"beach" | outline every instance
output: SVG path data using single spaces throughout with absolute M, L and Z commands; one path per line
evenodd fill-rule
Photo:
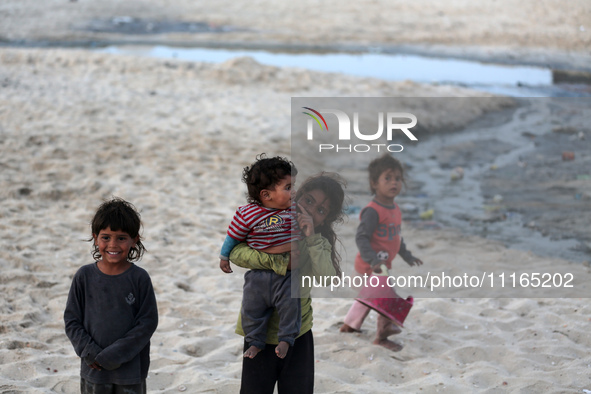
M 502 0 L 477 7 L 468 1 L 396 3 L 378 1 L 277 4 L 269 2 L 175 2 L 174 7 L 163 1 L 101 1 L 3 1 L 0 11 L 0 99 L 0 315 L 0 393 L 76 393 L 79 389 L 79 360 L 64 332 L 63 313 L 72 277 L 80 266 L 91 263 L 90 220 L 100 202 L 115 195 L 132 202 L 142 215 L 147 253 L 138 264 L 150 273 L 158 302 L 160 322 L 151 342 L 151 361 L 148 392 L 236 393 L 240 386 L 243 338 L 234 333 L 241 302 L 244 270 L 236 268 L 230 276 L 219 271 L 218 254 L 234 209 L 245 202 L 241 172 L 260 152 L 290 157 L 291 97 L 416 97 L 489 98 L 452 113 L 441 107 L 428 114 L 429 130 L 461 128 L 485 114 L 506 109 L 513 100 L 455 86 L 384 80 L 261 65 L 249 58 L 237 58 L 218 64 L 112 55 L 88 50 L 90 42 L 204 45 L 331 46 L 369 45 L 515 62 L 553 64 L 572 71 L 590 70 L 591 12 L 588 2 L 528 1 Z M 372 344 L 377 314 L 371 313 L 360 334 L 338 332 L 352 299 L 314 298 L 315 393 L 460 392 L 497 393 L 591 393 L 591 357 L 589 287 L 582 288 L 579 296 L 551 289 L 533 297 L 510 286 L 494 292 L 417 297 L 402 333 L 393 338 L 404 347 L 397 353 Z M 433 226 L 410 215 L 402 230 L 407 247 L 426 264 L 420 268 L 407 266 L 399 257 L 393 262 L 398 275 L 433 272 L 461 275 L 466 269 L 529 276 L 534 272 L 553 272 L 585 280 L 591 271 L 588 262 L 539 254 L 537 250 L 517 250 L 480 232 L 470 235 L 458 228 Z M 501 193 L 508 208 L 523 209 L 531 231 L 540 232 L 553 217 L 539 217 L 538 206 L 519 206 L 529 196 L 568 188 L 568 195 L 579 195 L 577 202 L 558 201 L 570 215 L 547 235 L 576 237 L 582 245 L 589 240 L 585 220 L 591 195 L 588 176 L 572 177 L 574 169 L 557 170 L 556 182 L 523 191 L 517 187 L 533 178 L 518 172 L 521 159 L 517 157 L 487 180 L 489 199 Z M 573 133 L 553 124 L 549 133 L 534 136 L 546 148 L 564 137 L 567 149 L 577 150 L 573 166 L 590 163 L 587 148 L 591 133 L 581 120 Z M 195 22 L 204 31 L 159 33 L 107 31 L 128 21 L 132 18 L 154 24 L 158 21 Z M 361 191 L 367 175 L 362 167 L 350 169 L 352 206 L 363 206 L 371 196 Z M 337 232 L 342 239 L 351 239 L 359 222 L 358 213 L 353 211 Z M 356 247 L 345 241 L 341 266 L 352 276 Z M 561 151 L 543 150 L 552 167 L 570 165 L 559 158 Z M 541 157 L 533 154 L 521 157 L 533 167 L 546 168 Z M 446 180 L 455 164 L 440 155 L 441 172 Z M 580 130 L 587 139 L 577 144 Z M 410 168 L 409 178 L 420 178 Z

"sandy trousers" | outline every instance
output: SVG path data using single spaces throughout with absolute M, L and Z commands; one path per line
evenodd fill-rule
M 299 334 L 301 323 L 301 298 L 292 298 L 292 291 L 291 287 L 292 279 L 291 271 L 287 271 L 285 277 L 269 270 L 251 270 L 246 272 L 243 290 L 242 315 L 241 320 L 246 342 L 260 349 L 264 349 L 266 340 L 268 320 L 275 308 L 279 316 L 278 340 L 287 342 L 292 347 L 295 339 Z
M 364 321 L 371 309 L 358 301 L 354 301 L 344 320 L 344 323 L 356 330 L 360 331 L 362 325 Z M 388 336 L 392 334 L 393 323 L 391 321 L 378 313 L 376 336 L 378 340 L 385 340 Z

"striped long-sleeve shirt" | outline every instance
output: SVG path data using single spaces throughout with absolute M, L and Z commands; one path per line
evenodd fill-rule
M 299 234 L 291 209 L 281 210 L 267 208 L 257 204 L 247 204 L 238 208 L 230 224 L 227 234 L 233 239 L 241 242 L 245 240 L 249 246 L 255 249 L 260 250 L 273 246 L 283 245 L 299 238 Z

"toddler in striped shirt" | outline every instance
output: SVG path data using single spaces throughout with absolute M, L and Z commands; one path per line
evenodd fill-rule
M 252 248 L 271 254 L 291 253 L 293 243 L 300 239 L 292 201 L 295 194 L 295 182 L 297 170 L 293 163 L 282 157 L 267 158 L 265 154 L 261 154 L 251 166 L 244 168 L 242 180 L 246 183 L 248 189 L 247 198 L 248 204 L 238 208 L 230 224 L 220 255 L 220 267 L 224 273 L 232 273 L 229 258 L 232 249 L 241 242 L 246 242 Z M 290 345 L 292 346 L 300 330 L 301 320 L 301 302 L 299 298 L 292 298 L 291 287 L 291 264 L 274 266 L 271 270 L 251 270 L 246 272 L 241 313 L 241 319 L 246 341 L 250 345 L 243 357 L 254 358 L 265 346 L 267 324 L 272 312 L 276 308 L 280 318 L 278 338 L 280 342 L 274 351 L 279 358 L 284 358 Z

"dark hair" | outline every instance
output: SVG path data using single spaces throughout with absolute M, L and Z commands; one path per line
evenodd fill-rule
M 316 175 L 309 177 L 298 189 L 296 196 L 296 202 L 304 195 L 302 194 L 315 190 L 322 190 L 329 200 L 329 211 L 322 225 L 314 230 L 327 239 L 332 247 L 331 254 L 332 263 L 338 275 L 341 274 L 340 264 L 341 256 L 336 250 L 335 245 L 338 239 L 333 227 L 336 224 L 340 224 L 344 222 L 345 214 L 345 194 L 344 190 L 346 183 L 344 179 L 336 173 L 323 172 Z
M 243 169 L 242 181 L 247 185 L 247 201 L 250 203 L 256 203 L 261 204 L 260 193 L 263 190 L 272 188 L 287 176 L 297 176 L 297 170 L 294 164 L 285 158 L 277 156 L 271 158 L 267 158 L 265 153 L 258 155 L 255 162 L 249 167 Z
M 113 231 L 122 231 L 128 234 L 132 238 L 139 237 L 136 245 L 131 248 L 127 260 L 131 262 L 140 260 L 146 250 L 141 241 L 141 237 L 139 233 L 142 225 L 140 219 L 140 215 L 134 205 L 120 198 L 114 198 L 104 202 L 100 205 L 91 222 L 91 229 L 93 237 L 90 240 L 94 241 L 94 236 L 98 236 L 101 230 L 109 228 Z M 101 256 L 96 243 L 93 243 L 94 247 L 91 253 L 94 259 L 98 261 Z
M 381 174 L 385 171 L 389 169 L 395 170 L 399 170 L 400 172 L 403 184 L 405 185 L 404 173 L 404 169 L 400 161 L 389 154 L 385 154 L 371 161 L 368 167 L 369 175 L 369 182 L 370 188 L 372 195 L 375 194 L 375 190 L 373 184 L 377 182 Z

